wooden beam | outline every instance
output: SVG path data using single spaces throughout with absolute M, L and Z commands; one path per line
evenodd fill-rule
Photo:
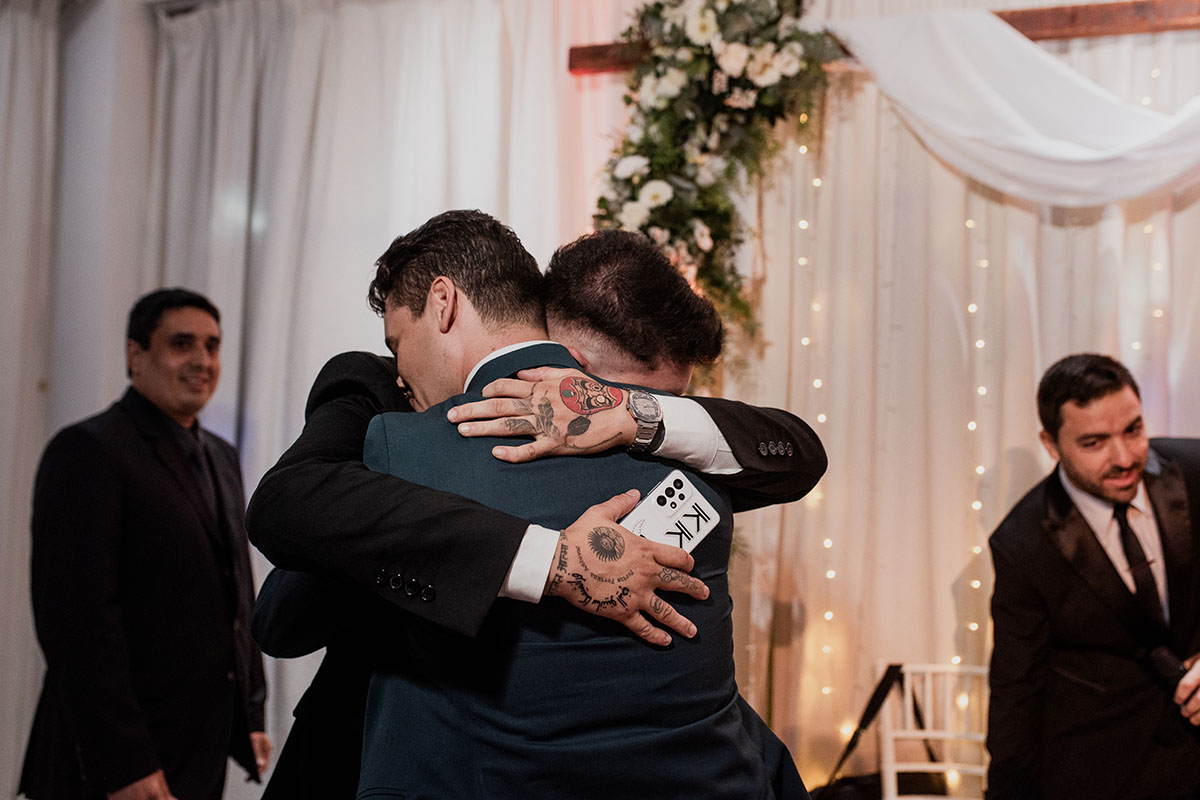
M 1032 40 L 1065 39 L 1159 32 L 1200 28 L 1200 0 L 1134 0 L 1130 2 L 1100 3 L 1078 6 L 1064 6 L 994 12 L 1002 19 Z
M 1032 40 L 1063 39 L 1200 29 L 1200 0 L 1133 0 L 1122 2 L 1052 7 L 994 12 L 1002 19 Z M 569 67 L 571 74 L 578 75 L 623 71 L 633 68 L 645 53 L 645 46 L 635 43 L 614 43 L 571 47 L 569 54 Z
M 571 47 L 569 51 L 569 72 L 574 75 L 582 75 L 623 71 L 633 68 L 645 55 L 647 47 L 644 43 L 621 43 L 577 46 Z

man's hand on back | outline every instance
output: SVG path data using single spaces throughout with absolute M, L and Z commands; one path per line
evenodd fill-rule
M 518 372 L 519 379 L 499 379 L 487 385 L 483 391 L 486 400 L 458 406 L 449 410 L 447 418 L 458 425 L 460 434 L 470 437 L 493 436 L 532 436 L 533 441 L 517 446 L 496 446 L 492 452 L 497 459 L 514 463 L 526 462 L 548 455 L 577 455 L 600 452 L 633 443 L 637 425 L 626 407 L 627 393 L 623 389 L 603 383 L 578 370 L 542 367 Z
M 672 640 L 669 634 L 651 623 L 651 619 L 689 638 L 696 634 L 696 626 L 655 593 L 656 589 L 681 592 L 698 599 L 705 599 L 710 593 L 704 583 L 688 574 L 695 564 L 693 558 L 680 548 L 649 541 L 630 532 L 615 522 L 636 506 L 639 495 L 636 490 L 632 490 L 589 508 L 580 518 L 561 533 L 553 565 L 544 592 L 544 596 L 559 596 L 589 613 L 616 620 L 651 644 L 666 645 Z

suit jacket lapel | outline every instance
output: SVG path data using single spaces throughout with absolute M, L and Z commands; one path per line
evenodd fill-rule
M 1092 530 L 1066 493 L 1056 470 L 1046 480 L 1046 512 L 1043 522 L 1044 529 L 1074 569 L 1131 632 L 1140 634 L 1148 623 L 1133 594 L 1125 584 Z
M 145 438 L 159 460 L 178 484 L 197 514 L 209 536 L 220 542 L 217 521 L 205 502 L 194 478 L 186 456 L 178 445 L 169 431 L 162 427 L 169 422 L 151 403 L 130 388 L 121 401 L 141 434 Z
M 1152 450 L 1144 479 L 1158 526 L 1167 572 L 1167 587 L 1172 639 L 1177 641 L 1190 639 L 1191 631 L 1183 630 L 1189 623 L 1189 591 L 1193 552 L 1187 492 L 1182 473 L 1178 467 L 1160 458 Z

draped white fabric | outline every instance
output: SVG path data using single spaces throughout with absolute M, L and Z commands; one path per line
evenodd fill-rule
M 0 377 L 0 526 L 0 643 L 0 733 L 7 745 L 0 749 L 0 791 L 14 790 L 25 739 L 32 719 L 42 664 L 33 634 L 27 567 L 29 555 L 28 522 L 33 476 L 46 433 L 46 386 L 49 357 L 51 233 L 55 129 L 55 98 L 59 15 L 57 2 L 50 0 L 0 0 L 0 277 L 4 287 L 0 294 Z
M 905 13 L 864 20 L 832 20 L 829 28 L 870 71 L 877 85 L 901 111 L 902 118 L 931 151 L 969 176 L 1016 197 L 1059 206 L 1091 206 L 1138 197 L 1150 191 L 1182 186 L 1200 176 L 1200 98 L 1195 98 L 1173 115 L 1125 102 L 1042 49 L 990 12 L 977 10 Z

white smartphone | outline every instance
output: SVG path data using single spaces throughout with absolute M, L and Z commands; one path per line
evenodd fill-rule
M 685 474 L 678 470 L 674 470 L 642 499 L 634 509 L 620 521 L 623 526 L 638 535 L 651 540 L 679 547 L 689 552 L 700 543 L 719 522 L 719 514 Z

